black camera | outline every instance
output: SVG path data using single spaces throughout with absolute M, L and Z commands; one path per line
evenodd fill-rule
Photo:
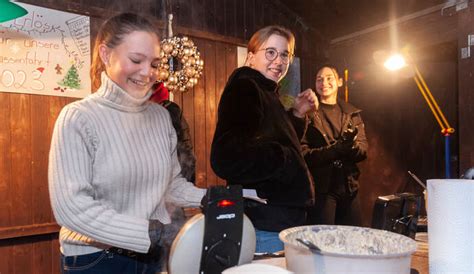
M 344 141 L 354 141 L 358 133 L 358 128 L 356 127 L 353 128 L 351 127 L 347 129 L 342 133 L 341 138 Z

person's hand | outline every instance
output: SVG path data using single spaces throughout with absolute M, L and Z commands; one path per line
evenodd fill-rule
M 341 139 L 345 141 L 349 141 L 353 143 L 357 139 L 358 129 L 357 127 L 353 128 L 349 128 L 344 131 L 341 136 Z
M 162 244 L 162 243 L 163 224 L 157 220 L 149 220 L 149 225 L 148 230 L 151 244 L 149 249 L 149 253 L 151 253 L 155 252 L 161 248 Z
M 342 133 L 341 137 L 334 145 L 334 149 L 337 151 L 339 155 L 343 156 L 347 156 L 357 152 L 357 148 L 356 147 L 355 142 L 357 138 L 358 130 L 356 126 L 355 128 L 351 128 L 347 129 Z
M 307 89 L 299 94 L 298 95 L 295 99 L 295 102 L 293 108 L 293 115 L 300 118 L 303 118 L 308 112 L 317 110 L 319 106 L 319 102 L 315 94 L 311 89 Z
M 207 211 L 209 201 L 208 198 L 208 194 L 209 190 L 208 189 L 206 193 L 201 200 L 200 204 L 200 208 L 202 212 L 205 216 L 206 213 L 206 209 Z
M 352 150 L 354 146 L 354 140 L 347 139 L 343 139 L 341 138 L 333 144 L 333 149 L 337 152 L 340 157 L 344 156 L 350 153 L 351 153 Z

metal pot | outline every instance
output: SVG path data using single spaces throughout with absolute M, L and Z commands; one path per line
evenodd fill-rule
M 279 236 L 284 243 L 287 269 L 297 274 L 304 273 L 410 273 L 411 254 L 416 250 L 416 242 L 408 237 L 387 231 L 361 227 L 326 225 L 315 225 L 290 228 L 282 231 Z M 311 242 L 321 250 L 310 249 L 296 239 L 304 239 Z

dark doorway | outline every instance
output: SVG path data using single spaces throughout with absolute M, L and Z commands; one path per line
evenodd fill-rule
M 368 159 L 361 164 L 362 173 L 361 178 L 361 197 L 364 216 L 364 225 L 369 225 L 374 202 L 378 196 L 404 192 L 422 193 L 423 189 L 408 175 L 407 171 L 410 170 L 423 180 L 434 178 L 445 178 L 444 138 L 440 128 L 429 108 L 419 91 L 412 77 L 406 77 L 387 71 L 378 65 L 370 64 L 352 68 L 352 75 L 356 78 L 350 82 L 351 95 L 350 100 L 353 104 L 362 109 L 369 143 Z M 411 53 L 427 84 L 452 127 L 457 128 L 458 115 L 457 110 L 458 105 L 457 84 L 457 42 L 450 42 L 418 49 Z M 458 145 L 459 137 L 456 131 L 451 137 L 451 178 L 459 178 Z

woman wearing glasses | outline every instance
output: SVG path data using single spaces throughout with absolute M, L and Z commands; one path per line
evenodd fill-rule
M 278 234 L 282 229 L 305 224 L 305 207 L 312 203 L 314 195 L 310 176 L 303 158 L 300 153 L 299 139 L 303 134 L 305 123 L 304 119 L 306 112 L 317 108 L 317 98 L 312 90 L 306 90 L 296 98 L 294 109 L 287 114 L 278 97 L 278 83 L 286 74 L 293 56 L 295 39 L 291 32 L 279 26 L 268 26 L 258 31 L 250 38 L 246 66 L 236 69 L 230 77 L 221 97 L 218 112 L 218 120 L 211 151 L 211 165 L 218 176 L 226 180 L 229 185 L 240 185 L 247 189 L 256 189 L 258 196 L 267 200 L 266 204 L 255 202 L 251 200 L 245 200 L 245 212 L 255 226 L 257 235 L 256 253 L 281 251 L 284 245 L 278 238 Z

